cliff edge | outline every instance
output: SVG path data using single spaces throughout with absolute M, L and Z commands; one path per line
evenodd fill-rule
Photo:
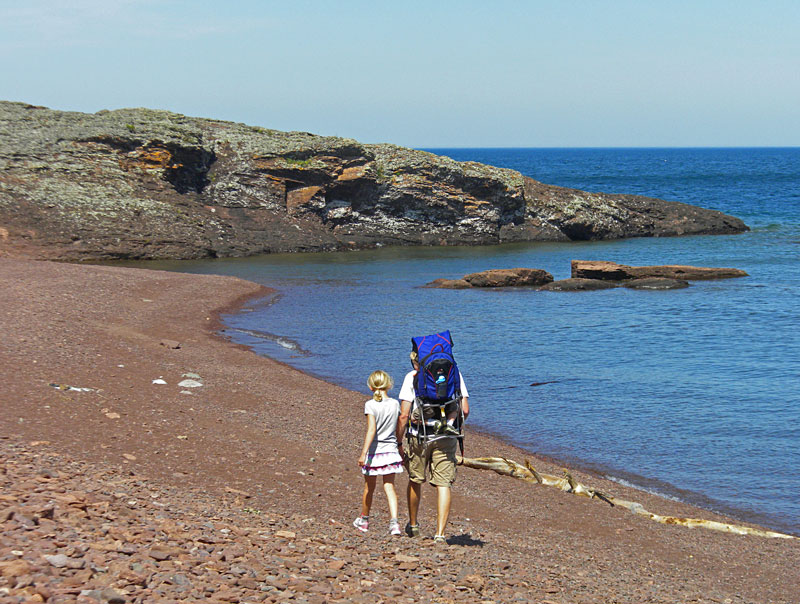
M 0 101 L 0 255 L 72 260 L 226 257 L 272 252 L 352 249 L 388 245 L 428 245 L 489 244 L 516 241 L 558 241 L 611 239 L 631 237 L 738 233 L 748 229 L 740 219 L 691 205 L 638 196 L 591 193 L 543 184 L 511 170 L 455 160 L 393 145 L 368 145 L 349 139 L 280 131 L 147 109 L 125 109 L 89 114 L 57 111 L 21 103 Z

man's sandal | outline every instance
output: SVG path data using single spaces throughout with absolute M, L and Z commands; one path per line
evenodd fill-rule
M 420 534 L 420 530 L 419 525 L 411 525 L 409 522 L 405 527 L 406 534 L 410 537 L 418 537 Z

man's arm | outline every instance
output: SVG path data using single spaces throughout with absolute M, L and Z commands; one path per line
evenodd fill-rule
M 469 414 L 470 410 L 469 405 L 469 401 L 468 397 L 464 396 L 462 399 L 461 403 L 464 420 L 466 420 Z

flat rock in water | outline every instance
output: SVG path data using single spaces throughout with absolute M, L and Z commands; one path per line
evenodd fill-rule
M 571 264 L 571 278 L 598 279 L 612 281 L 619 281 L 648 278 L 661 278 L 687 280 L 698 280 L 732 278 L 748 276 L 746 272 L 739 269 L 728 268 L 699 267 L 679 265 L 630 266 L 608 261 L 591 261 L 573 260 Z
M 542 269 L 520 268 L 515 268 L 511 269 L 495 269 L 469 274 L 464 276 L 464 280 L 468 282 L 472 287 L 508 287 L 531 286 L 540 286 L 553 281 L 553 276 Z
M 426 287 L 432 287 L 453 289 L 476 288 L 523 287 L 531 287 L 540 286 L 553 281 L 553 275 L 542 269 L 518 268 L 510 269 L 493 269 L 469 274 L 460 279 L 449 280 L 445 279 L 438 279 L 426 284 Z

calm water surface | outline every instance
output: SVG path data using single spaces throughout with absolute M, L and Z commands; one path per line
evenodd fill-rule
M 432 151 L 461 160 L 473 160 L 513 168 L 544 182 L 594 191 L 644 194 L 718 209 L 742 218 L 754 230 L 741 235 L 562 244 L 521 244 L 475 248 L 396 248 L 346 253 L 273 255 L 247 259 L 162 263 L 156 266 L 180 271 L 236 275 L 274 287 L 279 293 L 227 318 L 228 334 L 258 351 L 341 385 L 364 391 L 366 377 L 373 369 L 386 368 L 399 382 L 407 368 L 411 336 L 449 329 L 453 332 L 456 356 L 471 392 L 471 423 L 502 435 L 519 445 L 627 482 L 800 535 L 800 274 L 800 149 L 460 149 Z M 751 275 L 742 279 L 695 283 L 686 290 L 656 292 L 618 289 L 594 292 L 470 291 L 419 289 L 430 280 L 493 268 L 522 266 L 544 268 L 557 279 L 569 277 L 571 259 L 608 260 L 629 264 L 685 264 L 742 268 Z

